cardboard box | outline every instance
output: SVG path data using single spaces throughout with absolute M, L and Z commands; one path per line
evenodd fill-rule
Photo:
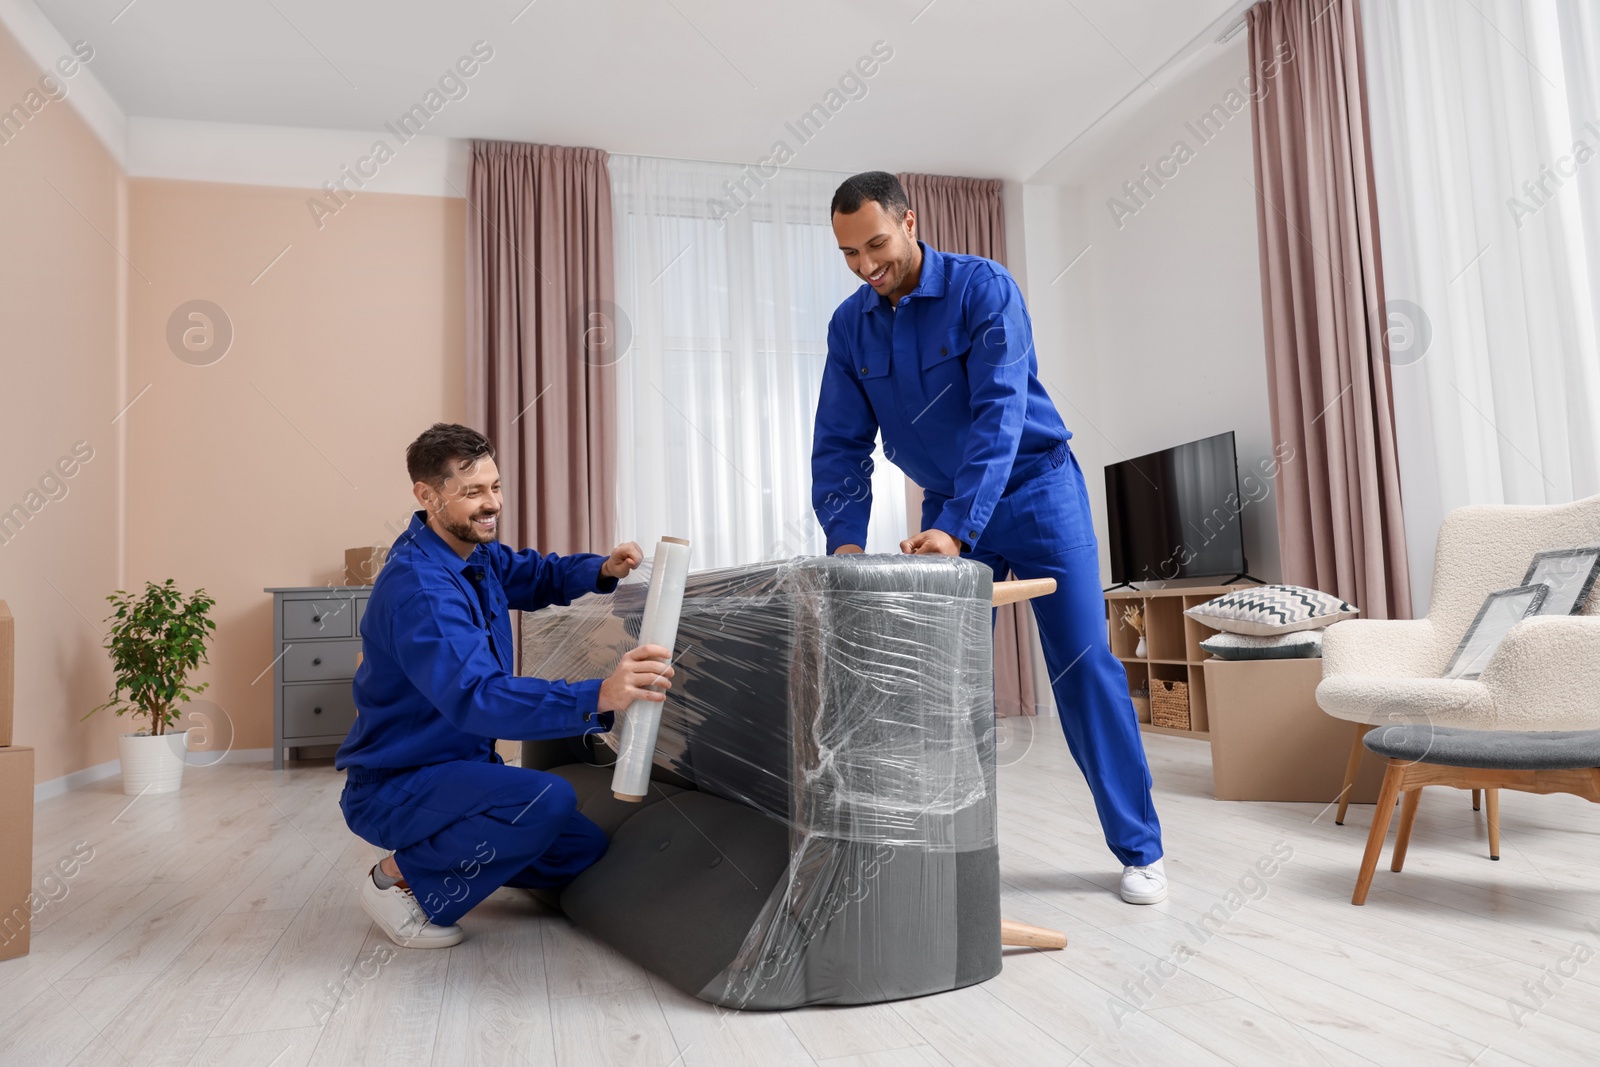
M 364 547 L 347 549 L 345 553 L 345 585 L 350 586 L 369 586 L 373 584 L 386 559 L 388 548 L 376 546 Z
M 1229 661 L 1210 659 L 1203 663 L 1207 688 L 1215 797 L 1219 800 L 1237 800 L 1328 803 L 1339 797 L 1356 724 L 1327 715 L 1316 703 L 1315 690 L 1323 675 L 1321 658 L 1275 660 Z M 1383 760 L 1366 751 L 1350 801 L 1367 804 L 1375 803 L 1383 773 Z
M 34 771 L 34 751 L 28 747 L 0 747 L 0 961 L 28 954 L 31 922 Z
M 0 747 L 10 746 L 13 742 L 15 672 L 15 630 L 14 619 L 5 601 L 0 601 Z

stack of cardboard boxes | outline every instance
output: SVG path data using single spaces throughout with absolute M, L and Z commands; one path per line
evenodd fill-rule
M 0 961 L 24 955 L 29 951 L 31 904 L 34 773 L 34 754 L 32 748 L 13 746 L 15 662 L 15 622 L 6 603 L 0 600 Z

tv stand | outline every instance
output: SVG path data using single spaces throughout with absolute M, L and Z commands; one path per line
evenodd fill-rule
M 1104 593 L 1109 647 L 1125 670 L 1129 692 L 1140 720 L 1140 731 L 1210 741 L 1207 684 L 1201 665 L 1210 656 L 1199 644 L 1217 631 L 1184 614 L 1185 610 L 1232 591 L 1251 587 L 1228 585 L 1152 589 L 1115 590 Z M 1180 681 L 1186 683 L 1190 709 L 1190 725 L 1187 731 L 1152 725 L 1148 692 L 1151 681 Z M 1143 655 L 1138 654 L 1139 635 L 1122 620 L 1123 609 L 1140 602 L 1146 622 L 1146 647 Z
M 1124 588 L 1132 590 L 1136 588 L 1132 582 L 1124 581 L 1102 589 L 1102 593 L 1109 593 Z
M 1241 581 L 1248 581 L 1256 583 L 1258 585 L 1264 585 L 1269 584 L 1262 580 L 1251 575 L 1247 572 L 1242 572 L 1227 580 L 1224 585 L 1232 585 Z

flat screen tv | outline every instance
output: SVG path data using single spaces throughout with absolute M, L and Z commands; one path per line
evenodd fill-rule
M 1200 577 L 1241 577 L 1247 572 L 1240 518 L 1241 502 L 1234 435 L 1232 431 L 1106 466 L 1105 470 L 1112 582 L 1117 585 Z

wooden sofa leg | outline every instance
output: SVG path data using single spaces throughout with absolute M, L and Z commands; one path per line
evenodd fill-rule
M 1366 847 L 1352 901 L 1353 905 L 1363 905 L 1367 897 L 1384 841 L 1393 816 L 1393 811 L 1406 771 L 1406 764 L 1390 759 L 1377 801 Z
M 1473 812 L 1481 810 L 1480 805 L 1481 790 L 1477 788 L 1471 789 L 1472 807 Z
M 1499 788 L 1487 788 L 1486 795 L 1490 859 L 1496 861 L 1500 860 L 1499 833 Z
M 1356 723 L 1352 747 L 1349 756 L 1335 821 L 1336 825 L 1343 825 L 1350 800 L 1350 796 L 1359 772 L 1364 748 L 1362 741 L 1366 734 L 1375 727 L 1364 723 Z
M 1020 946 L 1041 949 L 1064 949 L 1067 945 L 1067 938 L 1064 932 L 1009 920 L 1003 920 L 1001 924 L 1001 946 Z
M 1403 794 L 1401 818 L 1391 864 L 1391 870 L 1396 873 L 1402 870 L 1423 788 L 1419 786 L 1408 790 Z

